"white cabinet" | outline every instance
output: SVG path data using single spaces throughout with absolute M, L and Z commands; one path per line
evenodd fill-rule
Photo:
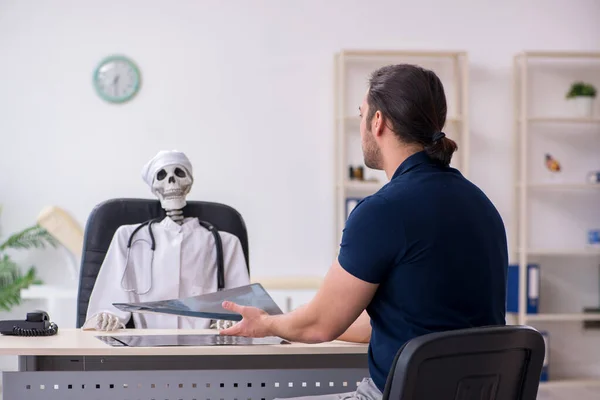
M 590 82 L 600 88 L 600 53 L 529 51 L 515 55 L 513 72 L 515 101 L 514 120 L 514 210 L 515 222 L 513 226 L 510 245 L 512 262 L 519 267 L 519 282 L 527 282 L 527 269 L 529 264 L 539 264 L 539 311 L 527 313 L 527 285 L 519 284 L 518 312 L 506 319 L 514 323 L 531 325 L 548 334 L 549 346 L 549 369 L 550 381 L 542 386 L 577 386 L 600 385 L 600 371 L 598 360 L 597 331 L 583 329 L 584 321 L 600 321 L 600 315 L 595 312 L 582 312 L 587 307 L 598 307 L 598 264 L 600 249 L 587 245 L 587 231 L 600 228 L 600 183 L 589 183 L 588 172 L 600 169 L 600 109 L 596 100 L 595 115 L 580 116 L 566 96 L 572 84 L 578 81 Z
M 278 289 L 274 290 L 267 290 L 271 296 L 281 309 L 284 312 L 288 312 L 293 310 L 309 302 L 313 298 L 317 291 L 316 289 L 312 290 L 295 290 Z

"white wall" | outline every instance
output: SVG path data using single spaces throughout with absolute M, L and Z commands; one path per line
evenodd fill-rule
M 195 168 L 195 184 L 189 198 L 225 202 L 237 208 L 245 217 L 250 233 L 252 270 L 256 275 L 324 274 L 332 261 L 333 197 L 333 82 L 333 53 L 344 48 L 413 48 L 467 50 L 471 61 L 471 75 L 472 178 L 498 206 L 509 228 L 512 221 L 512 116 L 511 71 L 513 54 L 525 49 L 600 50 L 600 2 L 594 0 L 476 1 L 332 1 L 314 0 L 292 1 L 118 1 L 90 2 L 59 0 L 30 2 L 4 0 L 0 1 L 0 147 L 0 202 L 3 206 L 2 229 L 5 235 L 33 223 L 42 206 L 54 204 L 69 210 L 83 226 L 93 205 L 112 197 L 152 196 L 140 177 L 141 166 L 159 150 L 176 148 L 187 152 Z M 133 58 L 141 68 L 144 84 L 138 97 L 128 105 L 107 105 L 96 96 L 91 83 L 92 72 L 103 56 L 121 52 Z M 46 282 L 55 282 L 67 275 L 61 256 L 46 253 L 21 256 L 27 262 L 35 262 Z

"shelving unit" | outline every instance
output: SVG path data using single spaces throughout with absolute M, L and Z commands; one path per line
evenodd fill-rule
M 360 119 L 358 115 L 358 108 L 361 104 L 366 91 L 369 77 L 374 70 L 386 65 L 401 63 L 416 64 L 433 71 L 439 76 L 444 86 L 448 105 L 448 113 L 444 131 L 449 137 L 457 142 L 459 150 L 454 154 L 452 166 L 460 170 L 463 175 L 468 176 L 469 165 L 468 60 L 467 54 L 462 51 L 374 50 L 343 50 L 335 55 L 335 113 L 334 117 L 335 147 L 334 167 L 335 173 L 335 230 L 334 253 L 337 254 L 342 233 L 347 217 L 346 199 L 361 199 L 376 192 L 388 181 L 383 171 L 376 171 L 366 168 L 362 159 L 360 136 Z M 365 178 L 376 178 L 377 182 L 349 180 L 349 165 L 364 167 Z
M 600 118 L 592 118 L 570 117 L 529 117 L 528 120 L 531 123 L 556 123 L 579 124 L 596 124 L 600 123 Z
M 582 183 L 571 183 L 567 184 L 551 183 L 536 183 L 532 184 L 527 184 L 527 188 L 534 190 L 600 190 L 600 185 L 596 184 Z M 522 183 L 517 184 L 517 188 L 520 189 L 524 186 Z
M 544 382 L 541 382 L 540 385 L 541 388 L 566 388 L 570 387 L 593 386 L 600 386 L 600 380 L 590 379 L 576 379 L 572 380 L 560 380 Z
M 587 249 L 567 249 L 569 248 L 561 249 L 530 249 L 525 252 L 528 255 L 532 257 L 542 257 L 546 256 L 551 257 L 560 257 L 583 256 L 587 257 L 594 256 L 600 256 L 600 249 L 591 248 Z M 522 250 L 518 250 L 519 253 L 523 252 Z
M 569 244 L 562 247 L 530 245 L 534 224 L 532 216 L 532 202 L 542 196 L 569 196 L 569 199 L 576 199 L 580 196 L 596 196 L 596 192 L 600 192 L 600 184 L 586 183 L 584 175 L 579 179 L 568 179 L 558 182 L 550 178 L 548 183 L 539 178 L 540 170 L 534 170 L 543 164 L 543 159 L 533 158 L 539 164 L 532 166 L 532 154 L 540 149 L 533 145 L 535 140 L 546 142 L 548 132 L 560 133 L 551 136 L 565 148 L 570 147 L 569 132 L 584 129 L 592 135 L 577 136 L 577 140 L 585 140 L 589 138 L 599 143 L 600 137 L 600 118 L 598 113 L 591 117 L 582 117 L 567 115 L 557 115 L 559 110 L 566 109 L 566 103 L 560 106 L 568 87 L 555 92 L 545 87 L 543 103 L 551 108 L 550 115 L 541 115 L 542 102 L 533 100 L 533 87 L 540 87 L 541 78 L 535 76 L 536 72 L 543 71 L 543 79 L 560 79 L 560 88 L 567 83 L 567 77 L 563 73 L 570 67 L 566 66 L 569 62 L 588 61 L 597 65 L 585 79 L 593 79 L 593 83 L 600 86 L 600 53 L 562 52 L 524 52 L 515 56 L 513 69 L 515 114 L 514 119 L 515 167 L 514 214 L 516 218 L 511 236 L 511 259 L 516 260 L 519 268 L 518 314 L 511 315 L 515 323 L 524 325 L 545 322 L 551 334 L 553 324 L 568 323 L 581 323 L 585 321 L 600 321 L 600 314 L 576 312 L 568 313 L 550 313 L 545 310 L 538 314 L 527 314 L 527 285 L 522 283 L 527 282 L 527 266 L 534 260 L 546 261 L 561 258 L 600 260 L 600 248 L 586 246 L 582 243 L 580 248 Z M 541 383 L 545 387 L 577 386 L 593 384 L 600 385 L 600 377 L 597 379 L 569 379 Z M 555 73 L 546 72 L 545 67 L 556 68 Z M 565 267 L 569 268 L 571 264 L 565 261 Z M 540 262 L 540 272 L 545 268 Z M 565 164 L 573 161 L 567 158 Z M 556 231 L 560 232 L 562 227 L 557 227 Z M 596 168 L 600 168 L 600 161 Z
M 552 321 L 575 321 L 579 322 L 588 321 L 600 321 L 600 314 L 595 315 L 586 313 L 559 313 L 553 314 L 534 314 L 527 317 L 527 322 L 543 321 L 547 322 Z

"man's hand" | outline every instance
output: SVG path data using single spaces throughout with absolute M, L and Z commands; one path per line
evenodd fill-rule
M 308 303 L 288 313 L 279 315 L 269 315 L 258 308 L 241 306 L 227 302 L 222 303 L 224 308 L 233 311 L 242 315 L 242 321 L 230 328 L 220 332 L 225 335 L 235 335 L 253 337 L 275 336 L 292 342 L 311 343 L 320 343 L 334 340 L 343 335 L 366 308 L 376 292 L 378 285 L 360 280 L 343 269 L 340 264 L 336 261 L 326 276 L 321 286 L 313 299 Z M 360 339 L 364 341 L 370 333 L 361 330 Z
M 269 315 L 264 311 L 255 307 L 241 306 L 231 302 L 226 301 L 221 305 L 226 309 L 242 315 L 242 320 L 231 327 L 220 331 L 221 335 L 241 336 L 248 337 L 261 338 L 267 336 L 273 336 L 269 329 L 269 322 L 268 324 Z

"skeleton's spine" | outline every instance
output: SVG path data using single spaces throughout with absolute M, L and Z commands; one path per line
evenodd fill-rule
M 184 219 L 183 213 L 184 212 L 180 209 L 176 210 L 166 210 L 166 215 L 172 219 L 175 222 L 181 225 Z

